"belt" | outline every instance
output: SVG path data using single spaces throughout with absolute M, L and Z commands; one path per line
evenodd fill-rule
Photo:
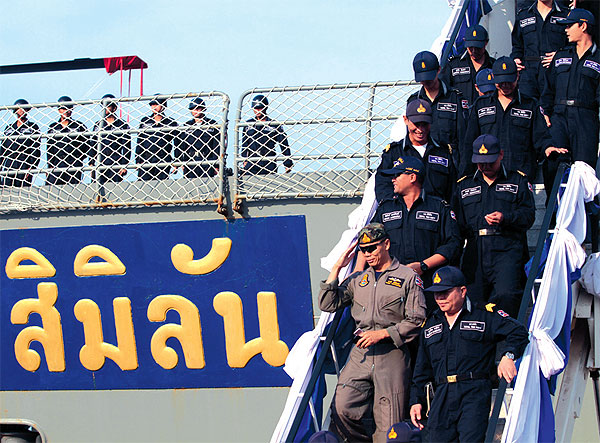
M 593 110 L 597 110 L 599 106 L 584 102 L 580 101 L 582 100 L 568 99 L 560 99 L 562 100 L 557 100 L 555 104 L 560 105 L 572 106 L 576 107 L 580 107 Z
M 450 384 L 453 383 L 470 380 L 485 379 L 489 379 L 489 375 L 487 373 L 477 372 L 470 372 L 465 374 L 451 375 L 446 376 L 448 377 L 442 378 L 436 378 L 436 384 L 438 385 L 446 383 Z
M 478 236 L 483 236 L 502 235 L 502 232 L 500 228 L 486 228 L 482 229 L 478 229 Z
M 526 56 L 521 58 L 522 61 L 531 62 L 541 62 L 544 56 Z

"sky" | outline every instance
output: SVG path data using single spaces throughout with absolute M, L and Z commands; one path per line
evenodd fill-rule
M 112 56 L 137 55 L 148 63 L 149 69 L 144 71 L 144 94 L 197 92 L 216 90 L 228 94 L 234 105 L 245 90 L 257 87 L 286 86 L 412 79 L 412 59 L 415 53 L 431 46 L 450 14 L 447 0 L 305 0 L 301 1 L 247 0 L 22 0 L 4 3 L 0 20 L 0 51 L 3 65 Z M 119 96 L 120 74 L 109 75 L 103 70 L 7 75 L 0 76 L 0 105 L 10 105 L 18 98 L 25 98 L 32 103 L 55 102 L 59 96 L 68 95 L 74 99 L 99 98 L 107 92 Z M 139 95 L 139 71 L 132 74 L 132 95 Z

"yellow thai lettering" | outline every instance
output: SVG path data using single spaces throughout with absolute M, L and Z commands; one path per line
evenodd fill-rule
M 165 322 L 167 311 L 172 310 L 178 311 L 182 324 L 166 324 L 158 328 L 153 335 L 151 341 L 151 352 L 154 359 L 163 369 L 172 369 L 178 364 L 178 356 L 174 349 L 166 345 L 166 340 L 172 337 L 177 339 L 181 343 L 186 365 L 189 369 L 202 369 L 205 365 L 200 318 L 198 309 L 190 300 L 178 295 L 161 295 L 153 299 L 148 306 L 147 315 L 149 320 L 153 322 Z
M 251 358 L 260 353 L 265 361 L 272 366 L 282 366 L 289 352 L 287 344 L 279 339 L 279 331 L 275 292 L 258 292 L 257 297 L 257 302 L 260 334 L 260 338 L 255 338 L 246 343 L 242 302 L 239 296 L 233 292 L 220 292 L 213 300 L 213 307 L 218 314 L 223 317 L 226 346 L 227 360 L 230 367 L 237 368 L 245 367 Z
M 52 264 L 39 252 L 36 249 L 28 247 L 21 247 L 12 252 L 8 258 L 5 267 L 6 275 L 11 279 L 38 278 L 48 278 L 56 276 L 56 270 Z M 35 263 L 31 265 L 20 264 L 26 260 L 30 260 Z
M 74 312 L 77 319 L 82 323 L 84 328 L 85 344 L 81 349 L 79 354 L 82 365 L 89 370 L 96 371 L 103 367 L 106 358 L 110 358 L 123 370 L 135 370 L 138 366 L 138 362 L 131 307 L 131 301 L 126 297 L 118 297 L 113 300 L 113 307 L 115 322 L 117 346 L 104 342 L 100 309 L 94 301 L 87 299 L 79 300 L 74 307 Z
M 74 261 L 74 273 L 78 276 L 97 276 L 120 275 L 124 275 L 126 271 L 126 267 L 116 255 L 109 249 L 103 246 L 97 245 L 88 245 L 80 250 L 77 254 Z M 102 258 L 103 262 L 89 262 L 94 257 Z
M 55 283 L 44 282 L 37 285 L 38 299 L 24 299 L 16 302 L 11 311 L 11 324 L 28 324 L 30 314 L 36 313 L 40 315 L 43 327 L 33 326 L 26 327 L 17 335 L 14 345 L 15 355 L 18 362 L 25 370 L 33 372 L 40 368 L 41 358 L 36 351 L 29 348 L 33 341 L 39 341 L 43 347 L 49 372 L 61 372 L 65 370 L 65 361 L 63 337 L 60 313 L 54 306 L 58 295 L 58 289 Z
M 171 259 L 174 266 L 181 273 L 192 275 L 203 275 L 212 272 L 220 267 L 228 257 L 230 252 L 232 243 L 231 239 L 225 237 L 223 238 L 214 238 L 212 241 L 212 247 L 208 254 L 202 258 L 194 260 L 194 252 L 188 245 L 182 244 L 178 244 L 173 247 L 171 251 Z

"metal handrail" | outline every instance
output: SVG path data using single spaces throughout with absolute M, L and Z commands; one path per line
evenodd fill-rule
M 293 443 L 302 421 L 310 400 L 312 397 L 317 381 L 321 374 L 324 364 L 343 314 L 345 308 L 337 310 L 333 319 L 329 325 L 329 329 L 322 344 L 320 353 L 313 367 L 310 379 L 308 383 L 297 411 L 285 442 Z
M 541 260 L 553 215 L 557 206 L 557 198 L 564 173 L 568 165 L 565 163 L 561 163 L 558 168 L 550 195 L 548 199 L 548 203 L 539 233 L 536 248 L 528 277 L 523 294 L 517 319 L 517 321 L 526 325 L 526 315 L 531 299 L 530 295 L 534 287 L 540 267 Z M 503 377 L 500 381 L 491 415 L 488 424 L 485 442 L 489 443 L 493 442 L 494 437 L 499 414 L 508 384 Z

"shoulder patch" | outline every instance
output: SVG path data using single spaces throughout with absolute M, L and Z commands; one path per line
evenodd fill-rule
M 505 311 L 501 310 L 498 310 L 497 312 L 500 316 L 505 317 L 509 317 L 509 313 L 508 315 Z
M 391 144 L 387 144 L 384 149 L 384 152 L 388 152 L 391 146 Z
M 489 312 L 493 312 L 493 308 L 497 305 L 494 303 L 488 303 L 487 305 L 486 303 L 485 309 Z
M 385 284 L 388 285 L 394 286 L 402 289 L 405 279 L 394 276 L 390 276 L 386 279 Z
M 519 170 L 516 171 L 521 175 L 525 177 L 528 175 L 523 172 Z
M 416 285 L 422 289 L 424 289 L 424 285 L 422 280 L 417 274 L 415 277 L 415 281 Z
M 368 274 L 365 274 L 361 280 L 359 284 L 360 287 L 364 287 L 368 285 L 369 283 Z

